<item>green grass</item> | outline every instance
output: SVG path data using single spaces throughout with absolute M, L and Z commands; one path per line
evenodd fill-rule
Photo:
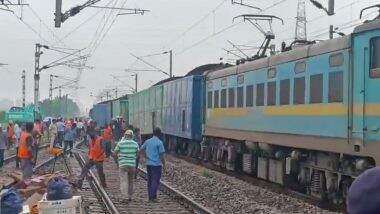
M 207 169 L 204 169 L 201 174 L 203 177 L 211 179 L 214 177 L 214 173 L 211 171 Z

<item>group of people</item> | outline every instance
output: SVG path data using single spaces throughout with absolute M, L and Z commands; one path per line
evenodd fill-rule
M 45 124 L 41 121 L 37 120 L 33 123 L 16 124 L 10 120 L 6 129 L 0 126 L 0 171 L 3 165 L 5 150 L 16 149 L 16 168 L 21 168 L 23 180 L 28 179 L 33 175 L 33 168 L 36 164 L 38 153 L 38 147 L 41 143 L 45 131 L 47 131 L 47 137 L 50 148 L 56 147 L 63 149 L 65 156 L 72 155 L 73 146 L 75 141 L 80 140 L 84 140 L 89 147 L 88 160 L 82 171 L 78 179 L 77 186 L 80 187 L 89 170 L 94 166 L 97 168 L 98 174 L 103 187 L 107 187 L 105 174 L 103 168 L 103 163 L 108 158 L 113 158 L 119 169 L 120 183 L 120 188 L 123 198 L 126 202 L 132 200 L 134 180 L 137 178 L 137 169 L 140 162 L 145 159 L 148 176 L 148 185 L 147 185 L 149 201 L 153 202 L 157 201 L 157 192 L 163 169 L 165 169 L 165 151 L 163 143 L 160 139 L 161 135 L 161 129 L 155 128 L 153 132 L 153 137 L 143 142 L 140 134 L 140 130 L 131 126 L 125 126 L 119 121 L 113 121 L 102 129 L 99 129 L 95 121 L 67 120 L 60 118 L 52 120 L 49 124 Z
M 85 128 L 84 124 L 81 119 L 74 119 L 64 120 L 63 118 L 60 118 L 56 119 L 52 119 L 52 121 L 49 126 L 49 134 L 50 148 L 57 147 L 55 146 L 63 147 L 64 151 L 68 153 L 72 156 L 72 154 L 71 150 L 73 147 L 75 141 L 82 138 L 84 133 Z
M 159 128 L 155 128 L 153 132 L 153 137 L 147 140 L 143 143 L 141 139 L 140 130 L 131 126 L 129 126 L 119 141 L 114 140 L 112 125 L 109 125 L 103 129 L 101 134 L 90 128 L 88 132 L 89 138 L 89 144 L 88 162 L 86 163 L 78 180 L 77 186 L 81 187 L 84 179 L 90 169 L 94 166 L 96 167 L 102 186 L 106 188 L 107 187 L 106 180 L 103 168 L 103 162 L 109 157 L 113 157 L 118 165 L 120 181 L 120 189 L 124 200 L 127 202 L 132 200 L 133 192 L 133 184 L 137 174 L 137 168 L 140 160 L 144 159 L 139 157 L 145 157 L 148 176 L 148 197 L 150 202 L 157 202 L 157 192 L 163 169 L 165 169 L 165 151 L 163 143 L 160 139 L 161 131 Z
M 33 172 L 33 167 L 37 161 L 38 147 L 42 141 L 43 131 L 43 126 L 41 120 L 36 120 L 35 123 L 30 123 L 32 122 L 22 124 L 14 123 L 10 120 L 6 128 L 3 128 L 0 124 L 0 171 L 3 166 L 5 150 L 9 151 L 14 149 L 16 154 L 16 168 L 21 168 L 23 175 L 24 179 L 31 177 Z

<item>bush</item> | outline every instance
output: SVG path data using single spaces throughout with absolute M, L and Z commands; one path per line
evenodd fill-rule
M 0 111 L 0 123 L 6 123 L 5 118 L 5 111 Z
M 206 178 L 210 178 L 210 179 L 214 177 L 214 173 L 209 170 L 205 169 L 204 169 L 201 174 L 202 176 Z

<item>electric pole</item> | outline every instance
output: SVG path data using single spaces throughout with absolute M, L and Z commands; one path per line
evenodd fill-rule
M 25 107 L 26 99 L 26 90 L 25 92 L 26 88 L 26 77 L 25 70 L 23 70 L 22 73 L 22 107 Z
M 52 100 L 53 98 L 53 75 L 50 75 L 49 88 L 49 99 Z
M 34 82 L 34 101 L 35 109 L 38 110 L 39 108 L 39 89 L 40 71 L 41 71 L 40 66 L 40 55 L 42 54 L 41 47 L 43 46 L 37 43 L 36 45 L 35 54 L 35 65 Z
M 296 21 L 295 40 L 296 41 L 305 41 L 307 40 L 306 23 L 306 5 L 305 0 L 298 0 L 298 4 Z
M 109 100 L 109 91 L 106 91 L 106 100 Z
M 173 55 L 172 50 L 169 51 L 170 55 L 170 73 L 169 74 L 171 75 L 169 75 L 171 79 L 173 76 Z
M 135 93 L 139 92 L 138 91 L 138 74 L 136 73 L 134 74 L 135 78 Z
M 330 25 L 329 28 L 329 39 L 333 39 L 334 35 L 333 37 L 334 31 L 333 25 Z

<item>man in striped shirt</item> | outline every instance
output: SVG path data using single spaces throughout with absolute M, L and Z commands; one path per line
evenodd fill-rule
M 127 130 L 125 133 L 125 137 L 120 140 L 117 144 L 114 150 L 114 154 L 118 157 L 119 170 L 120 184 L 122 196 L 129 201 L 132 201 L 133 187 L 133 183 L 135 171 L 136 162 L 139 145 L 133 139 L 134 134 L 132 130 Z

